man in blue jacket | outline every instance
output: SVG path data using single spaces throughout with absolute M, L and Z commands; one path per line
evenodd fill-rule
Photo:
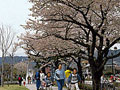
M 78 84 L 80 83 L 81 79 L 79 75 L 78 73 L 77 75 L 77 69 L 75 68 L 74 67 L 73 72 L 69 77 L 68 80 L 69 85 L 70 83 L 70 89 L 73 90 L 76 88 L 76 90 L 80 90 Z
M 36 84 L 37 90 L 39 90 L 41 82 L 40 81 L 40 71 L 36 72 L 35 78 L 36 80 Z

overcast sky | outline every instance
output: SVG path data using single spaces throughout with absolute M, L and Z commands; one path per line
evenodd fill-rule
M 20 33 L 24 33 L 26 31 L 19 25 L 24 24 L 25 24 L 25 22 L 28 18 L 28 14 L 30 13 L 29 9 L 31 6 L 31 4 L 27 1 L 29 0 L 0 0 L 0 24 L 3 24 L 12 26 L 12 27 L 17 34 L 17 35 L 19 34 L 20 36 Z M 25 55 L 24 52 L 24 51 L 19 49 L 16 54 L 17 55 Z M 119 44 L 115 45 L 119 48 L 118 49 L 120 48 L 120 44 L 118 45 Z
M 25 22 L 28 18 L 28 16 L 29 12 L 30 14 L 29 9 L 31 6 L 31 4 L 27 1 L 29 0 L 0 0 L 0 26 L 1 24 L 8 25 L 12 26 L 12 27 L 14 31 L 17 35 L 21 35 L 19 34 L 25 32 L 25 30 L 19 25 L 24 24 L 25 24 Z M 19 51 L 15 54 L 18 55 L 25 55 L 23 50 L 17 50 Z

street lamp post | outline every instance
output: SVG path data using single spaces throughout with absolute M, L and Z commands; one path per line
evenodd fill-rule
M 114 59 L 112 57 L 112 72 L 115 76 L 115 71 L 114 68 L 115 70 L 114 66 L 114 62 L 113 64 Z M 117 47 L 114 47 L 113 51 L 118 49 L 117 48 Z M 112 51 L 111 55 L 113 56 L 114 55 Z M 116 55 L 116 50 L 115 53 Z
M 113 70 L 114 66 L 113 68 L 114 63 L 113 62 L 113 57 L 112 59 L 112 74 L 114 74 L 114 68 Z M 110 54 L 113 56 L 113 53 Z
M 114 47 L 115 53 L 116 54 L 117 47 Z M 114 76 L 116 74 L 115 70 L 115 66 L 114 69 Z
M 115 83 L 115 69 L 113 61 L 113 58 L 112 59 L 112 72 L 114 76 L 113 79 L 113 90 L 115 90 L 114 81 Z M 115 46 L 113 51 L 116 50 L 118 49 L 117 48 L 117 46 L 116 48 Z M 113 56 L 113 52 L 112 53 L 110 54 Z M 116 55 L 116 51 L 115 51 L 115 53 Z

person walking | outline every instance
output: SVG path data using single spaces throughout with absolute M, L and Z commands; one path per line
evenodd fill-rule
M 81 79 L 78 73 L 77 74 L 77 69 L 75 68 L 74 67 L 73 72 L 68 78 L 68 83 L 70 83 L 70 90 L 75 90 L 73 89 L 80 90 L 79 88 L 79 84 L 81 80 Z
M 21 75 L 20 74 L 18 78 L 19 86 L 21 86 L 23 80 L 22 79 Z
M 58 89 L 58 90 L 62 90 L 63 86 L 64 86 L 65 74 L 64 70 L 62 70 L 62 64 L 59 64 L 58 68 L 55 72 L 55 79 L 57 83 Z
M 48 72 L 46 78 L 45 78 L 46 90 L 52 90 L 52 86 L 54 81 L 53 77 L 52 77 L 50 72 Z
M 40 71 L 38 71 L 38 73 L 37 71 L 35 75 L 36 83 L 37 90 L 39 90 L 41 82 L 40 81 Z
M 27 79 L 28 79 L 28 84 L 31 84 L 31 77 L 29 75 Z
M 41 69 L 40 72 L 40 78 L 41 84 L 40 88 L 43 89 L 44 89 L 45 85 L 44 78 L 45 80 L 45 75 Z
M 67 69 L 65 72 L 66 82 L 66 86 L 68 89 L 69 90 L 68 79 L 68 78 L 71 74 L 72 72 L 68 66 Z
M 26 82 L 24 78 L 23 79 L 23 84 L 25 87 Z
M 101 90 L 104 90 L 105 84 L 105 80 L 106 82 L 105 78 L 104 73 L 101 77 Z

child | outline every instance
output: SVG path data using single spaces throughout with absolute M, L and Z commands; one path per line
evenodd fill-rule
M 81 80 L 80 76 L 77 74 L 77 69 L 75 67 L 73 70 L 73 73 L 69 76 L 68 81 L 69 84 L 70 82 L 70 89 L 73 90 L 76 88 L 76 90 L 80 90 L 78 84 Z
M 24 78 L 23 79 L 23 84 L 25 87 L 26 82 Z
M 50 72 L 48 73 L 47 74 L 47 75 L 45 79 L 46 86 L 46 90 L 52 90 L 53 80 L 54 80 L 51 76 Z
M 66 86 L 68 89 L 69 90 L 68 79 L 68 78 L 71 74 L 72 72 L 68 66 L 67 69 L 65 72 L 66 82 Z

